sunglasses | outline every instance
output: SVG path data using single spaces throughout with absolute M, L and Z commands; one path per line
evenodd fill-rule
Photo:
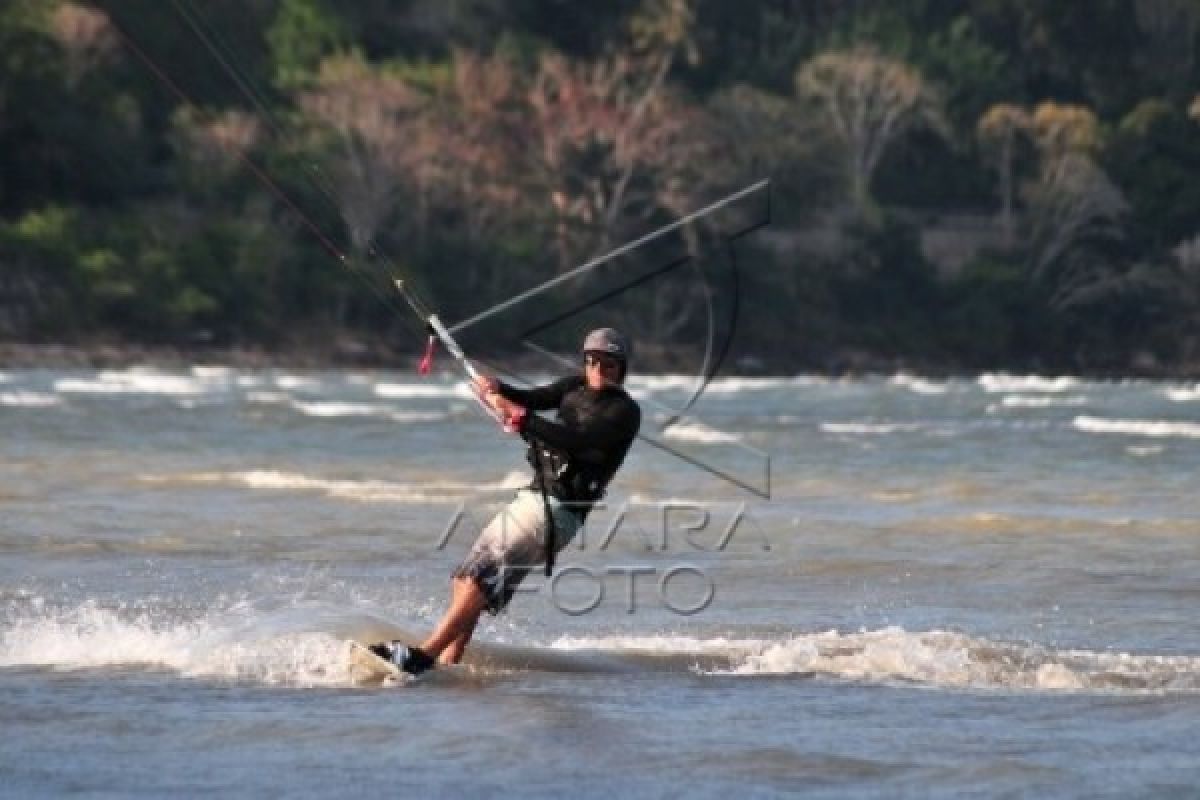
M 584 365 L 590 367 L 597 366 L 605 370 L 619 369 L 620 363 L 617 359 L 602 354 L 586 353 L 584 356 Z

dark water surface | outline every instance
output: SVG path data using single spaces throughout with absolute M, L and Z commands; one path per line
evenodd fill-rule
M 456 381 L 382 372 L 293 373 L 197 367 L 188 371 L 4 371 L 0 381 L 0 796 L 169 794 L 463 796 L 519 791 L 529 795 L 929 797 L 988 796 L 1193 796 L 1200 779 L 1200 640 L 1195 621 L 1200 591 L 1200 389 L 1191 385 L 996 376 L 936 383 L 909 376 L 853 381 L 720 379 L 688 419 L 662 432 L 657 424 L 691 394 L 687 377 L 638 378 L 631 384 L 647 412 L 645 434 L 584 539 L 563 554 L 555 582 L 536 575 L 508 614 L 482 622 L 476 663 L 399 688 L 355 687 L 346 668 L 345 637 L 370 631 L 425 630 L 442 610 L 448 574 L 478 529 L 524 479 L 519 441 L 493 430 Z

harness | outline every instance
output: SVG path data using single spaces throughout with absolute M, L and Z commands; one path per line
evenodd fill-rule
M 530 441 L 530 449 L 536 473 L 538 477 L 537 481 L 542 499 L 546 524 L 543 544 L 545 560 L 544 575 L 549 578 L 552 574 L 556 555 L 556 526 L 549 499 L 549 495 L 546 485 L 545 469 L 541 454 L 541 448 L 536 441 Z

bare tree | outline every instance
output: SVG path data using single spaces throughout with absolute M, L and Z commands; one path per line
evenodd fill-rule
M 1038 181 L 1027 188 L 1027 200 L 1034 223 L 1030 257 L 1030 274 L 1034 280 L 1060 286 L 1056 303 L 1060 305 L 1067 299 L 1063 294 L 1076 292 L 1099 275 L 1087 262 L 1099 263 L 1096 253 L 1122 236 L 1121 219 L 1128 210 L 1128 205 L 1121 192 L 1091 158 L 1081 153 L 1067 153 L 1045 161 Z
M 255 115 L 235 110 L 226 111 L 214 114 L 206 114 L 193 107 L 184 106 L 172 118 L 173 132 L 172 138 L 178 155 L 195 166 L 199 172 L 208 177 L 227 177 L 240 163 L 240 159 L 254 147 L 261 135 L 261 123 Z
M 1052 302 L 1061 308 L 1115 274 L 1106 264 L 1105 252 L 1122 236 L 1121 222 L 1129 207 L 1124 196 L 1091 156 L 1100 146 L 1098 121 L 1093 111 L 1085 107 L 1047 101 L 1039 104 L 1031 115 L 1031 128 L 1041 161 L 1038 179 L 1024 189 L 1032 223 L 1032 235 L 1029 251 L 1029 268 L 1032 279 L 1052 286 Z
M 949 130 L 941 111 L 940 102 L 917 70 L 907 64 L 887 58 L 865 46 L 853 50 L 828 52 L 817 56 L 799 68 L 795 77 L 796 92 L 801 98 L 815 104 L 842 145 L 851 200 L 856 209 L 864 213 L 871 208 L 870 181 L 882 158 L 889 148 L 914 128 L 927 127 L 947 136 Z
M 1016 157 L 1020 137 L 1032 131 L 1032 120 L 1030 114 L 1021 107 L 1005 103 L 993 105 L 977 122 L 977 137 L 984 151 L 994 159 L 1000 179 L 1001 219 L 1006 247 L 1011 247 L 1014 240 L 1014 177 Z
M 531 76 L 499 57 L 484 59 L 464 53 L 456 54 L 452 103 L 448 103 L 445 143 L 454 156 L 452 183 L 470 186 L 474 205 L 501 206 L 500 214 L 524 213 L 528 219 L 544 221 L 552 232 L 561 269 L 583 256 L 607 249 L 630 225 L 641 225 L 662 211 L 679 212 L 701 193 L 709 128 L 703 109 L 688 106 L 669 88 L 666 78 L 675 60 L 691 51 L 687 36 L 691 18 L 690 5 L 682 0 L 656 0 L 634 19 L 631 44 L 592 62 L 575 61 L 554 53 L 543 54 Z M 528 205 L 517 208 L 522 197 Z
M 529 91 L 532 173 L 540 178 L 543 190 L 555 215 L 561 253 L 566 264 L 582 252 L 608 249 L 623 227 L 643 224 L 664 208 L 679 211 L 699 192 L 694 181 L 702 165 L 695 163 L 705 143 L 706 128 L 701 110 L 688 108 L 660 85 L 644 85 L 643 72 L 635 60 L 617 56 L 592 64 L 576 64 L 556 56 L 545 57 Z
M 543 53 L 530 71 L 501 55 L 483 57 L 463 51 L 455 54 L 451 79 L 435 99 L 432 113 L 439 136 L 439 152 L 429 155 L 434 182 L 454 198 L 455 213 L 467 224 L 467 236 L 487 237 L 504 225 L 510 242 L 515 229 L 545 232 L 552 243 L 554 260 L 560 271 L 601 252 L 658 219 L 694 210 L 719 176 L 725 163 L 713 156 L 718 143 L 706 108 L 685 102 L 668 82 L 672 64 L 695 55 L 689 39 L 691 8 L 689 0 L 648 0 L 632 22 L 629 41 L 592 61 L 573 60 L 557 53 Z M 656 303 L 660 329 L 678 329 L 696 309 L 679 310 L 670 303 Z M 473 276 L 485 291 L 494 293 L 507 278 L 497 269 Z M 669 279 L 656 283 L 653 291 L 690 292 Z M 689 230 L 686 241 L 694 248 L 698 234 Z
M 69 2 L 64 2 L 56 8 L 51 19 L 51 32 L 65 52 L 68 82 L 75 87 L 86 73 L 113 56 L 118 47 L 118 40 L 108 15 L 99 10 Z
M 335 186 L 332 193 L 347 228 L 355 256 L 363 255 L 383 225 L 395 213 L 405 181 L 414 174 L 422 162 L 424 137 L 415 136 L 425 103 L 421 95 L 401 79 L 375 69 L 357 57 L 338 56 L 325 61 L 320 68 L 317 88 L 302 94 L 299 99 L 301 106 L 323 131 L 330 135 L 328 157 Z
M 538 169 L 546 181 L 546 190 L 557 217 L 560 234 L 572 230 L 579 241 L 561 251 L 568 252 L 608 250 L 622 225 L 640 224 L 664 208 L 679 213 L 699 191 L 696 163 L 708 141 L 702 111 L 683 104 L 667 86 L 667 75 L 680 56 L 694 62 L 697 56 L 690 35 L 693 18 L 690 0 L 649 0 L 631 22 L 631 43 L 593 63 L 577 63 L 552 55 L 543 57 L 528 96 L 533 116 L 531 136 L 538 145 Z
M 436 99 L 426 131 L 437 139 L 437 146 L 428 150 L 425 174 L 430 191 L 444 197 L 457 208 L 469 241 L 483 241 L 503 226 L 529 215 L 524 203 L 529 177 L 525 172 L 529 143 L 522 134 L 525 112 L 522 77 L 514 64 L 502 56 L 481 57 L 468 51 L 457 51 L 454 56 L 452 79 Z
M 1069 153 L 1094 154 L 1100 147 L 1100 133 L 1099 122 L 1094 112 L 1088 107 L 1044 101 L 1034 109 L 1031 120 L 1033 135 L 1043 159 L 1053 159 Z
M 746 170 L 756 173 L 775 167 L 794 156 L 805 151 L 805 144 L 812 132 L 811 126 L 804 124 L 804 118 L 794 114 L 789 100 L 741 83 L 714 94 L 709 104 L 731 143 L 737 143 L 737 148 L 731 148 L 731 152 Z

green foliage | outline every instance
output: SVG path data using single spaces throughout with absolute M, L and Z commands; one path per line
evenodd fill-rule
M 1152 248 L 1169 247 L 1196 234 L 1200 227 L 1200 182 L 1195 179 L 1200 173 L 1200 127 L 1186 116 L 1185 110 L 1156 98 L 1150 98 L 1139 104 L 1119 121 L 1103 160 L 1115 180 L 1124 188 L 1131 206 L 1135 233 Z
M 849 245 L 833 266 L 837 271 L 831 283 L 833 297 L 848 337 L 858 345 L 888 356 L 899 356 L 905 353 L 926 351 L 934 345 L 932 338 L 937 326 L 930 324 L 939 316 L 942 303 L 941 289 L 936 280 L 934 269 L 922 255 L 916 228 L 890 215 L 886 215 L 879 223 L 855 221 L 844 230 Z
M 281 88 L 291 90 L 309 85 L 314 79 L 318 65 L 326 57 L 347 47 L 347 36 L 341 21 L 328 10 L 322 0 L 280 0 L 278 11 L 266 33 L 274 67 L 274 82 Z
M 724 0 L 702 0 L 696 3 L 696 14 L 699 24 L 695 33 L 701 57 L 699 64 L 684 72 L 699 91 L 709 93 L 737 84 L 745 84 L 781 94 L 791 93 L 794 68 L 812 55 L 818 41 L 819 30 L 812 17 L 817 11 L 817 4 L 802 0 L 764 0 L 758 3 L 756 13 L 747 13 L 744 6 Z
M 1054 331 L 1058 324 L 1046 306 L 1042 294 L 1034 291 L 1026 279 L 1024 266 L 1018 261 L 986 256 L 972 262 L 947 289 L 945 340 L 955 354 L 977 368 L 993 368 L 1005 365 L 1030 365 L 1037 355 L 1048 351 L 1047 344 L 1054 339 Z
M 912 55 L 930 79 L 944 87 L 943 93 L 949 113 L 961 127 L 969 128 L 988 105 L 1010 94 L 1015 87 L 1008 68 L 1010 57 L 982 38 L 972 18 L 965 14 L 952 19 L 946 27 L 933 33 L 928 39 L 925 46 Z
M 429 94 L 433 94 L 447 86 L 452 78 L 453 64 L 446 60 L 421 59 L 408 61 L 391 61 L 383 65 L 382 73 L 399 79 L 412 87 L 420 89 Z
M 476 196 L 495 188 L 496 170 L 556 144 L 545 134 L 572 112 L 587 132 L 609 123 L 602 101 L 576 87 L 547 99 L 550 118 L 538 132 L 525 105 L 544 54 L 556 52 L 583 77 L 606 57 L 636 63 L 632 25 L 659 6 L 639 0 L 587 5 L 550 0 L 430 0 L 335 2 L 320 0 L 98 0 L 79 4 L 106 13 L 129 43 L 93 60 L 54 25 L 62 0 L 9 0 L 0 5 L 0 304 L 7 335 L 70 338 L 102 333 L 142 341 L 272 342 L 301 329 L 390 331 L 397 317 L 372 294 L 396 267 L 452 318 L 560 273 L 556 236 L 598 224 L 594 217 L 556 218 L 547 171 L 569 146 L 531 166 L 486 210 Z M 755 251 L 744 302 L 755 320 L 745 339 L 777 366 L 827 365 L 843 350 L 977 367 L 1016 365 L 1115 369 L 1139 348 L 1182 358 L 1181 332 L 1195 331 L 1194 276 L 1167 266 L 1177 245 L 1200 234 L 1200 138 L 1194 94 L 1200 83 L 1200 12 L 1187 2 L 1135 3 L 1128 0 L 856 0 L 767 0 L 751 5 L 692 0 L 690 25 L 671 34 L 695 46 L 698 59 L 674 58 L 665 86 L 688 136 L 663 135 L 664 151 L 711 137 L 716 149 L 697 148 L 687 181 L 719 175 L 732 189 L 770 175 L 775 229 L 840 237 L 843 246 L 822 258 L 776 246 Z M 1008 253 L 981 252 L 956 273 L 941 274 L 922 251 L 922 232 L 942 216 L 994 214 L 1001 194 L 994 153 L 981 152 L 974 136 L 981 115 L 1001 103 L 1031 112 L 1049 101 L 1097 117 L 1099 134 L 1087 156 L 1130 204 L 1117 235 L 1073 255 L 1096 274 L 1077 303 L 1052 303 L 1027 267 L 1035 181 L 1046 177 L 1047 155 L 1030 130 L 1020 130 L 1010 191 L 1015 238 Z M 396 143 L 399 203 L 376 237 L 385 255 L 361 265 L 375 284 L 368 288 L 327 251 L 323 238 L 346 250 L 344 208 L 328 198 L 354 184 L 332 182 L 324 143 L 308 135 L 305 100 L 323 59 L 348 52 L 414 92 L 442 128 L 414 128 Z M 943 101 L 949 137 L 918 130 L 889 149 L 874 173 L 869 213 L 840 229 L 840 168 L 829 133 L 795 95 L 795 71 L 824 53 L 867 47 L 918 73 Z M 457 98 L 462 52 L 503 55 L 511 73 L 476 76 L 471 96 Z M 203 123 L 240 114 L 258 122 L 242 150 L 270 181 L 269 187 L 225 150 L 238 126 L 206 128 Z M 591 162 L 580 156 L 566 184 L 605 198 L 604 150 Z M 467 108 L 489 90 L 488 78 L 514 86 L 495 109 L 496 129 L 486 131 Z M 717 191 L 715 178 L 703 187 L 672 185 L 672 214 L 700 207 Z M 668 216 L 649 204 L 613 230 L 642 232 Z M 659 186 L 649 172 L 632 171 L 625 187 L 647 197 Z M 614 96 L 637 92 L 637 68 L 617 76 Z M 636 297 L 622 313 L 648 315 L 651 306 Z M 204 150 L 184 134 L 206 135 Z

